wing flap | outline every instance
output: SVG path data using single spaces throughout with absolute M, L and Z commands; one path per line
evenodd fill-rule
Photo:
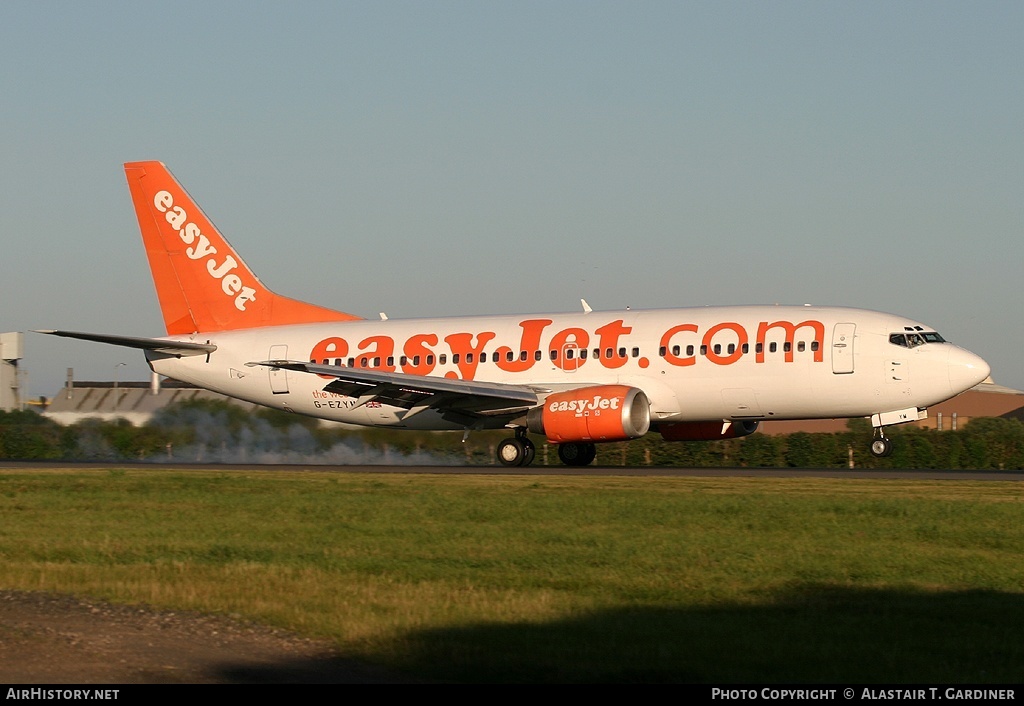
M 324 386 L 324 390 L 358 398 L 360 406 L 373 400 L 409 410 L 408 417 L 429 409 L 455 413 L 468 413 L 485 416 L 520 413 L 539 404 L 538 394 L 533 389 L 523 386 L 415 375 L 284 360 L 272 360 L 248 363 L 335 378 Z

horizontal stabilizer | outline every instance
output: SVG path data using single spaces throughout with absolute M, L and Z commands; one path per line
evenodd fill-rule
M 37 330 L 36 333 L 53 335 L 150 351 L 170 355 L 183 356 L 206 355 L 216 350 L 218 346 L 208 343 L 197 343 L 160 339 L 122 336 L 55 330 Z

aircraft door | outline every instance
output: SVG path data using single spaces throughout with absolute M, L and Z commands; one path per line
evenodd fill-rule
M 832 365 L 834 374 L 850 374 L 854 372 L 854 346 L 856 323 L 839 323 L 834 326 L 832 345 Z
M 287 375 L 287 371 L 283 369 L 268 367 L 270 386 L 273 394 L 286 394 L 289 392 Z M 287 360 L 287 345 L 274 345 L 270 348 L 268 360 Z
M 565 372 L 573 372 L 578 369 L 580 362 L 580 350 L 574 341 L 569 341 L 562 347 L 561 356 L 562 367 Z

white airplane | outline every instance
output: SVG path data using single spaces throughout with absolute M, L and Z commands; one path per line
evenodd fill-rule
M 166 327 L 166 338 L 141 338 L 63 331 L 45 333 L 142 349 L 153 372 L 226 395 L 281 410 L 358 425 L 428 430 L 510 429 L 510 436 L 497 446 L 497 459 L 506 466 L 529 465 L 536 451 L 526 433 L 543 434 L 567 465 L 586 465 L 595 458 L 595 444 L 638 438 L 654 429 L 669 441 L 733 438 L 753 433 L 761 420 L 870 417 L 875 431 L 870 451 L 880 457 L 892 452 L 884 427 L 926 418 L 926 408 L 974 387 L 989 375 L 989 365 L 977 355 L 945 341 L 934 329 L 901 316 L 849 308 L 798 306 L 742 306 L 601 312 L 583 304 L 583 312 L 400 320 L 370 320 L 276 295 L 263 285 L 161 162 L 125 163 L 125 170 Z

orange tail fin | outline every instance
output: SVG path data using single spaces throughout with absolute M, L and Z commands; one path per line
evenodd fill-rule
M 154 280 L 168 335 L 221 331 L 280 325 L 353 320 L 359 317 L 280 296 L 265 287 L 161 162 L 149 161 L 124 164 L 128 183 Z

